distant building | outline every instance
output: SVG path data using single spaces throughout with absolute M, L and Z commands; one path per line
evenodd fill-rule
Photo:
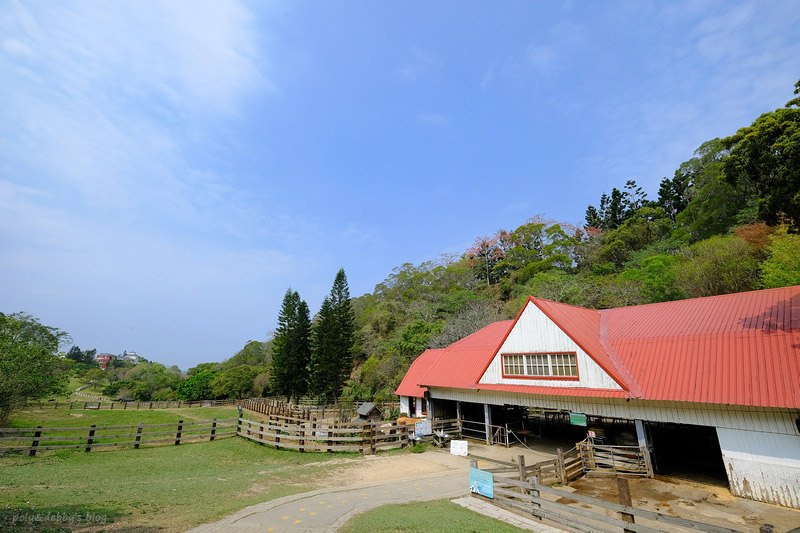
M 95 360 L 100 364 L 101 369 L 105 370 L 108 364 L 111 360 L 116 358 L 117 356 L 111 354 L 105 353 L 100 353 L 95 356 Z
M 106 353 L 96 354 L 95 359 L 100 365 L 101 369 L 105 370 L 110 360 L 115 360 L 132 362 L 134 365 L 138 364 L 140 358 L 136 352 L 132 351 L 130 352 L 126 352 L 121 355 L 117 355 Z

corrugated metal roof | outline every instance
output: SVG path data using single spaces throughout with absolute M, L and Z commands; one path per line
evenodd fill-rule
M 433 386 L 459 388 L 472 388 L 480 378 L 486 361 L 491 359 L 514 321 L 506 320 L 491 324 L 443 349 L 422 379 L 419 384 L 425 386 Z
M 426 389 L 419 386 L 422 378 L 427 372 L 433 363 L 445 349 L 428 349 L 419 356 L 412 363 L 400 384 L 394 393 L 401 396 L 422 397 Z
M 610 397 L 622 395 L 646 399 L 789 408 L 800 408 L 800 286 L 596 311 L 535 298 L 528 301 L 536 305 L 623 387 L 626 391 L 508 385 L 479 385 L 481 389 L 537 394 Z M 417 384 L 455 388 L 479 388 L 476 384 L 516 321 L 501 321 L 493 324 L 431 355 L 428 371 L 416 378 Z

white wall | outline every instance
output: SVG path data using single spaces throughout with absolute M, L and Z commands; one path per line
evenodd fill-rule
M 717 432 L 724 461 L 728 476 L 731 492 L 738 496 L 789 507 L 800 508 L 800 436 L 776 434 L 752 431 L 718 428 Z
M 478 383 L 526 385 L 531 386 L 577 387 L 621 390 L 620 386 L 562 330 L 533 303 L 529 303 L 484 374 Z M 501 353 L 540 353 L 543 352 L 576 352 L 579 378 L 578 381 L 536 379 L 519 379 L 503 378 Z
M 407 396 L 400 396 L 400 410 L 401 414 L 408 416 L 410 412 L 409 407 L 409 397 Z
M 455 400 L 484 404 L 501 405 L 505 404 L 563 410 L 591 415 L 625 419 L 700 425 L 722 428 L 737 429 L 798 436 L 798 432 L 794 422 L 798 410 L 663 401 L 628 400 L 617 398 L 588 398 L 561 396 L 526 394 L 484 390 L 429 388 L 432 398 Z

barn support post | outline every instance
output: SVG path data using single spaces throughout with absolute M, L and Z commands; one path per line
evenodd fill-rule
M 491 412 L 491 408 L 489 404 L 484 404 L 485 432 L 486 430 L 486 444 L 488 445 L 492 444 L 492 438 L 490 426 L 492 425 Z
M 643 453 L 644 458 L 648 474 L 648 477 L 652 478 L 654 474 L 650 452 L 650 448 L 644 426 L 643 420 L 637 419 L 634 420 L 637 436 L 638 444 Z

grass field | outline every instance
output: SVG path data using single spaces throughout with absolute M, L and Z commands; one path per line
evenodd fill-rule
M 93 424 L 103 426 L 136 425 L 141 422 L 147 424 L 173 423 L 179 420 L 190 421 L 207 421 L 215 418 L 222 419 L 238 417 L 238 411 L 236 407 L 204 407 L 189 408 L 152 410 L 115 410 L 43 409 L 31 408 L 13 413 L 8 427 L 22 427 L 31 428 L 40 425 L 44 427 L 81 427 Z
M 404 533 L 437 531 L 438 532 L 477 532 L 508 533 L 521 531 L 520 529 L 503 522 L 475 513 L 445 499 L 438 500 L 381 506 L 353 518 L 339 531 L 346 533 L 370 533 L 375 531 Z
M 124 449 L 106 453 L 58 452 L 40 457 L 14 456 L 0 458 L 0 530 L 18 533 L 33 531 L 65 531 L 80 527 L 91 531 L 112 523 L 114 529 L 129 527 L 136 531 L 182 531 L 194 525 L 214 520 L 246 506 L 314 488 L 314 480 L 333 467 L 332 460 L 342 458 L 345 454 L 306 454 L 274 449 L 237 438 L 219 441 L 138 449 Z

